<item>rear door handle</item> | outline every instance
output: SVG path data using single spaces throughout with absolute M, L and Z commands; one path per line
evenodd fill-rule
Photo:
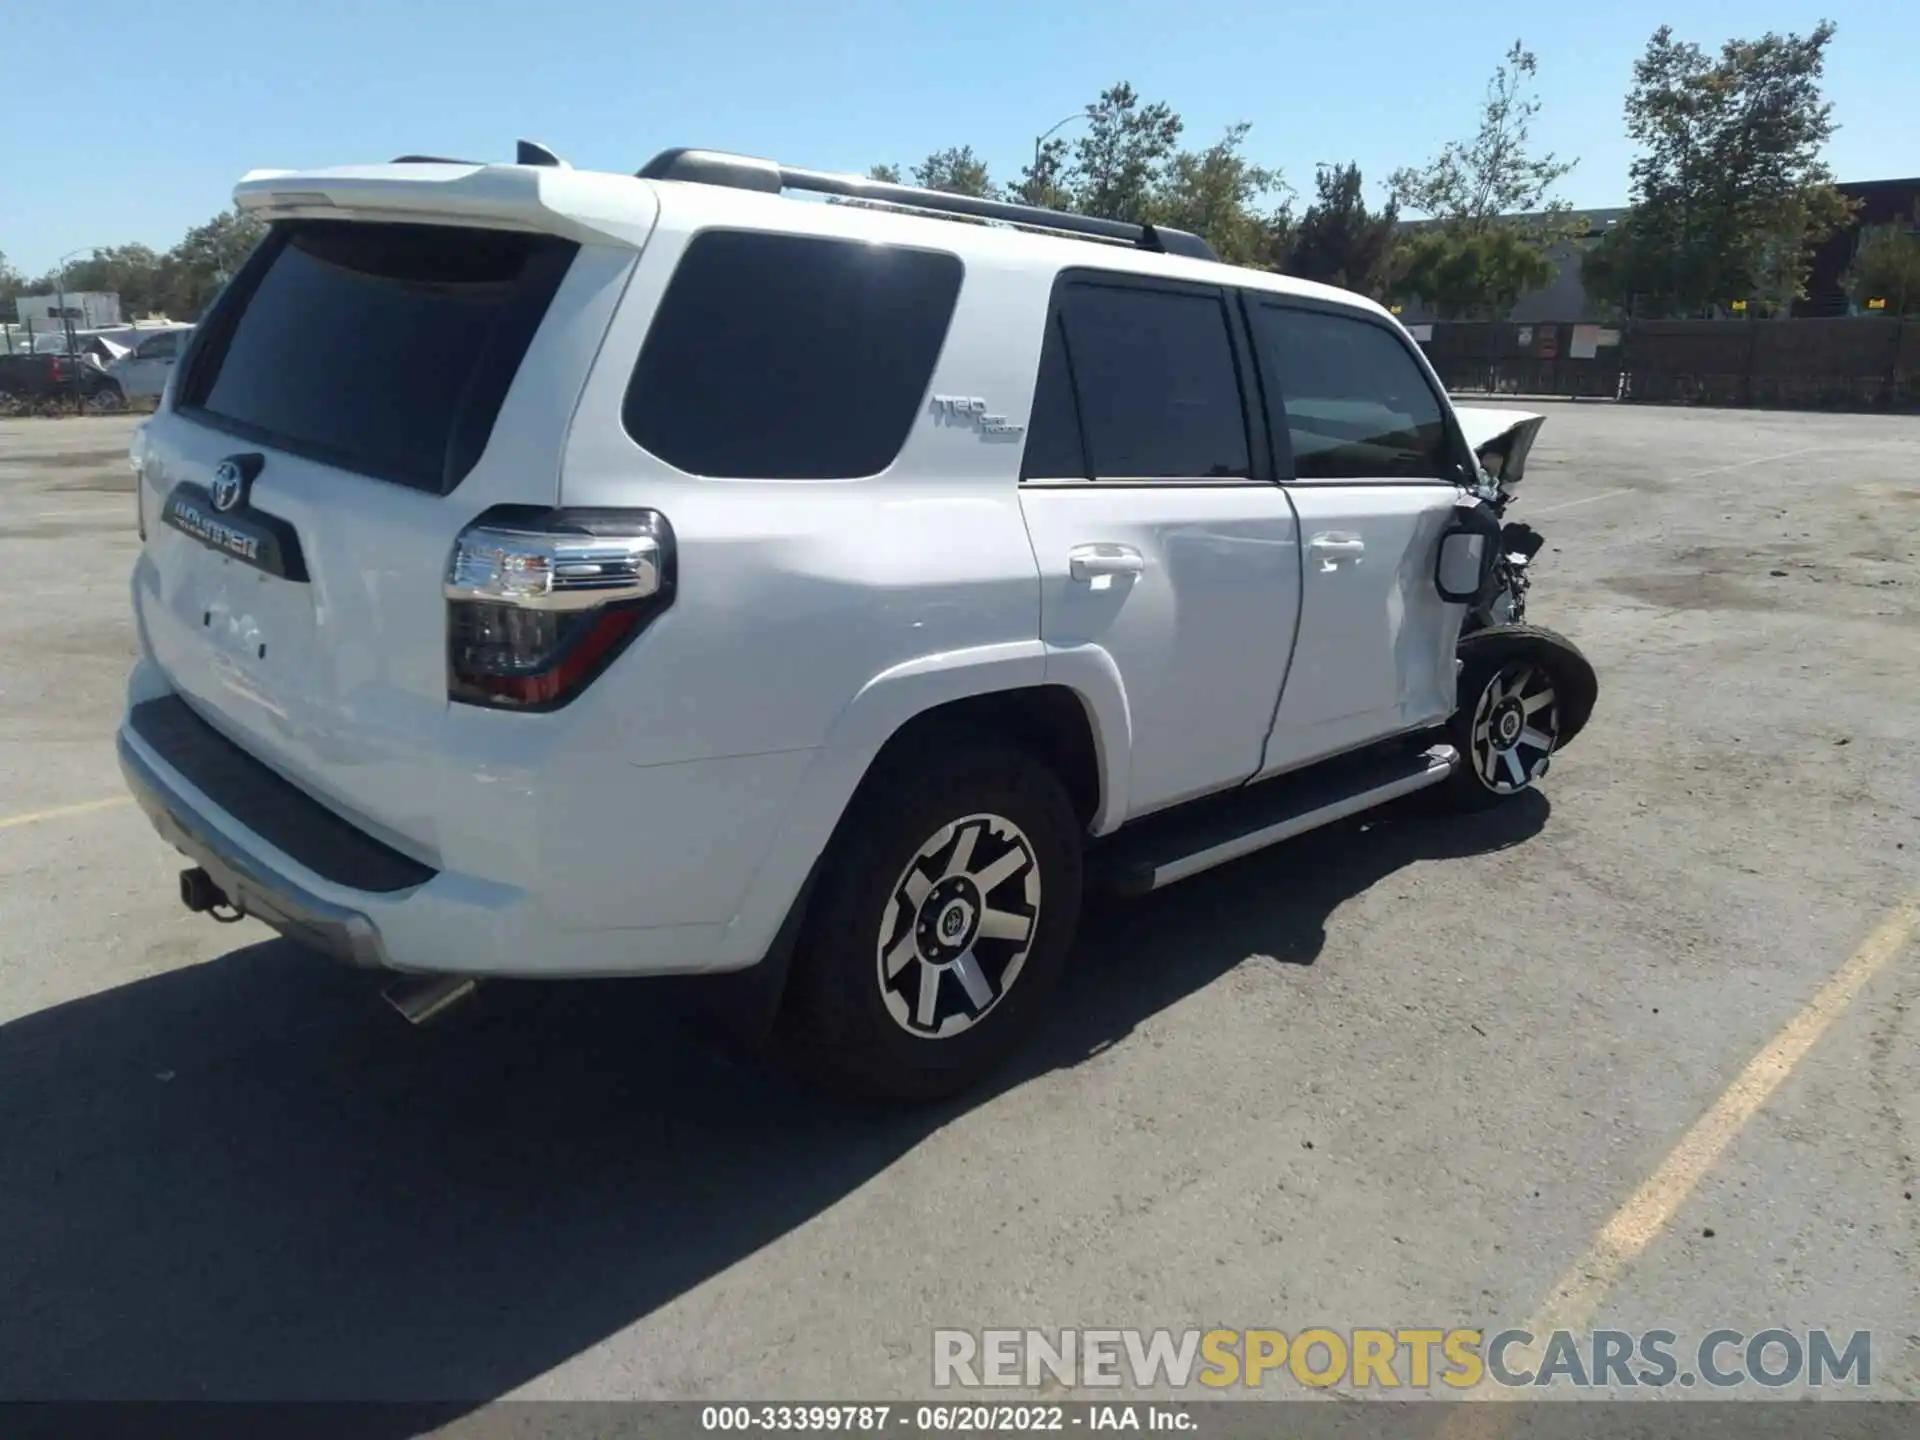
M 1143 574 L 1146 562 L 1140 551 L 1132 546 L 1117 544 L 1082 544 L 1069 551 L 1070 577 L 1077 582 L 1089 582 L 1101 577 Z

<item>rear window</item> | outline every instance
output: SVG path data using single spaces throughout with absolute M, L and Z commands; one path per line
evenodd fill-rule
M 277 225 L 215 308 L 182 386 L 180 408 L 233 433 L 380 479 L 443 494 L 456 487 L 484 451 L 503 400 L 578 246 L 553 237 L 472 228 L 328 221 Z
M 701 476 L 743 479 L 852 479 L 878 474 L 894 462 L 921 407 L 954 310 L 964 269 L 952 254 L 816 237 L 710 230 L 690 242 L 657 309 L 624 400 L 624 424 L 635 443 L 682 471 Z

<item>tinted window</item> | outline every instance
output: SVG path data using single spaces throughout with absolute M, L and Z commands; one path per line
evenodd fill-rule
M 329 221 L 278 226 L 219 305 L 183 387 L 182 406 L 238 434 L 379 478 L 445 494 L 457 484 L 483 451 L 500 406 L 577 246 L 549 237 L 476 229 Z
M 1091 470 L 1095 478 L 1242 477 L 1250 474 L 1249 450 L 1236 367 L 1222 300 L 1213 294 L 1075 283 L 1066 290 L 1062 304 L 1067 356 L 1078 399 Z
M 832 239 L 713 230 L 690 243 L 658 307 L 625 397 L 624 424 L 635 442 L 683 472 L 725 478 L 840 479 L 874 475 L 893 463 L 920 411 L 957 299 L 963 267 L 953 255 Z
M 136 358 L 145 360 L 171 358 L 177 354 L 180 337 L 178 332 L 170 332 L 152 338 L 139 345 L 135 353 Z
M 1022 479 L 1087 478 L 1088 473 L 1077 405 L 1067 360 L 1061 320 L 1056 316 L 1050 320 L 1044 342 L 1022 470 Z
M 1355 317 L 1262 304 L 1253 307 L 1255 336 L 1272 403 L 1285 409 L 1284 424 L 1291 441 L 1294 477 L 1301 479 L 1448 478 L 1451 472 L 1446 426 L 1441 402 L 1405 345 L 1386 328 Z M 1283 423 L 1276 407 L 1275 428 Z

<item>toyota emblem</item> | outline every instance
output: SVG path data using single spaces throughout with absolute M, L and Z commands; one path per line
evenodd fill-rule
M 234 461 L 222 461 L 213 474 L 210 490 L 210 495 L 214 508 L 221 512 L 228 512 L 236 508 L 242 500 L 244 485 L 242 471 Z

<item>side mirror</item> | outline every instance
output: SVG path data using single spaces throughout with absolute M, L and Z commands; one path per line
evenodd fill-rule
M 1436 555 L 1435 586 L 1442 599 L 1448 603 L 1471 604 L 1477 601 L 1491 581 L 1497 560 L 1500 525 L 1490 509 L 1479 504 L 1457 508 L 1455 517 L 1440 537 Z

